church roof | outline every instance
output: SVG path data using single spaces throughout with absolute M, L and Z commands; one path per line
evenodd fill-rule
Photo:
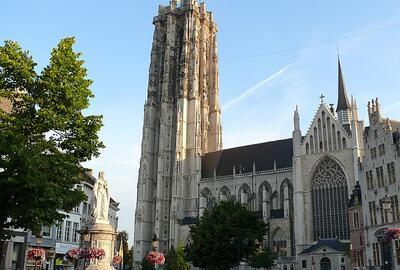
M 324 246 L 332 249 L 339 252 L 345 252 L 346 248 L 345 248 L 344 244 L 337 239 L 320 239 L 317 243 L 300 252 L 300 254 L 309 254 L 314 252 L 318 250 L 322 247 Z
M 346 89 L 343 77 L 340 60 L 338 58 L 338 99 L 336 112 L 346 110 L 351 109 L 350 103 L 348 98 Z
M 285 140 L 280 140 L 250 145 L 227 149 L 215 152 L 208 153 L 202 157 L 202 178 L 214 177 L 214 169 L 216 169 L 216 176 L 233 175 L 233 168 L 235 165 L 236 173 L 253 172 L 253 163 L 255 163 L 256 171 L 270 170 L 274 169 L 274 162 L 276 162 L 276 168 L 288 168 L 292 167 L 293 147 L 292 139 L 283 139 Z

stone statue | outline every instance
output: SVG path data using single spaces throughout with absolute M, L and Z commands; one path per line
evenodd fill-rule
M 94 184 L 92 201 L 91 203 L 92 207 L 91 218 L 94 223 L 109 223 L 108 217 L 109 205 L 110 197 L 107 183 L 105 179 L 104 178 L 104 172 L 100 172 L 97 180 L 95 184 Z

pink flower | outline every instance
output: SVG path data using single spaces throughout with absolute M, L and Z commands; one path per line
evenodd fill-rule
M 149 252 L 146 256 L 146 259 L 150 264 L 155 265 L 163 265 L 165 261 L 165 257 L 164 257 L 163 253 L 158 252 L 154 251 L 151 251 L 153 252 Z
M 390 228 L 386 230 L 383 238 L 384 238 L 385 241 L 395 240 L 400 239 L 400 228 Z
M 28 259 L 37 261 L 42 260 L 40 261 L 45 261 L 46 255 L 46 253 L 44 249 L 40 248 L 33 248 L 28 251 Z
M 105 252 L 104 249 L 98 248 L 86 248 L 88 249 L 80 248 L 75 248 L 71 249 L 67 252 L 66 257 L 69 259 L 85 259 L 83 258 L 90 259 L 100 259 L 105 256 Z
M 122 257 L 118 255 L 115 255 L 113 259 L 113 265 L 119 265 L 122 261 Z

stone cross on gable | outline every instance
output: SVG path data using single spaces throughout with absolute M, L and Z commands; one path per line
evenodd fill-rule
M 320 97 L 321 101 L 321 105 L 322 104 L 324 103 L 324 99 L 325 97 L 322 93 Z

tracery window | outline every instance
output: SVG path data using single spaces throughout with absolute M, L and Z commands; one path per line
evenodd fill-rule
M 347 207 L 348 189 L 345 176 L 341 168 L 335 161 L 330 158 L 326 157 L 319 163 L 312 179 L 312 209 L 313 237 L 314 241 L 321 239 L 337 238 L 342 239 L 349 239 Z

